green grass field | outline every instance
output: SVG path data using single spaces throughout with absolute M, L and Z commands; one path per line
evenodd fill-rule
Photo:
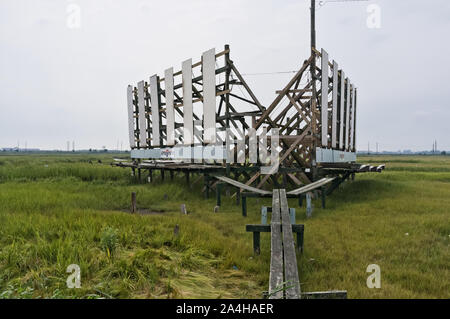
M 157 175 L 154 184 L 135 184 L 129 170 L 109 166 L 113 155 L 44 155 L 0 155 L 0 298 L 259 298 L 268 287 L 270 254 L 270 234 L 261 234 L 261 256 L 253 256 L 251 233 L 245 233 L 245 223 L 260 223 L 260 205 L 270 205 L 270 200 L 248 199 L 248 218 L 243 218 L 235 201 L 224 196 L 219 213 L 213 213 L 215 198 L 204 200 L 200 191 L 201 185 L 186 186 L 183 176 L 176 176 L 174 181 L 160 182 Z M 305 252 L 299 258 L 299 272 L 302 291 L 347 290 L 349 298 L 450 298 L 450 156 L 399 156 L 395 157 L 359 157 L 360 163 L 387 163 L 384 173 L 358 174 L 354 182 L 346 182 L 327 199 L 327 209 L 320 209 L 320 201 L 314 201 L 313 218 L 306 220 L 304 208 L 299 208 L 295 200 L 290 201 L 290 206 L 297 208 L 297 223 L 305 224 Z M 381 289 L 368 289 L 366 283 L 368 264 L 378 264 L 381 269 Z M 66 267 L 77 263 L 81 268 L 81 289 L 68 289 Z M 137 192 L 138 207 L 158 213 L 144 215 L 127 214 L 132 191 Z M 179 206 L 185 202 L 189 215 L 181 215 Z M 174 226 L 179 224 L 179 235 L 174 235 Z

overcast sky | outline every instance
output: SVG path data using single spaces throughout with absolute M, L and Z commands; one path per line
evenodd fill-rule
M 24 146 L 48 149 L 65 149 L 67 141 L 75 141 L 77 148 L 116 148 L 118 140 L 128 149 L 126 87 L 172 66 L 179 70 L 183 60 L 192 57 L 195 63 L 203 52 L 213 47 L 219 52 L 227 42 L 231 47 L 231 57 L 242 74 L 297 70 L 309 55 L 309 0 L 237 1 L 192 0 L 172 1 L 135 0 L 119 1 L 97 0 L 0 0 L 0 147 Z M 373 150 L 378 143 L 381 150 L 430 149 L 435 138 L 438 142 L 438 148 L 450 150 L 450 87 L 448 78 L 450 74 L 450 1 L 387 0 L 360 2 L 326 2 L 317 10 L 317 47 L 326 49 L 331 59 L 335 59 L 358 88 L 357 145 L 359 150 L 366 150 L 369 141 Z M 275 97 L 275 90 L 283 88 L 292 74 L 248 75 L 246 79 L 262 103 L 268 105 Z M 380 28 L 368 28 L 369 4 L 378 4 L 380 9 Z M 73 3 L 81 8 L 79 29 L 73 19 Z

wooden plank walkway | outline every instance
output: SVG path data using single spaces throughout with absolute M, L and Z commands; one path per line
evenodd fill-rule
M 286 193 L 284 189 L 274 189 L 273 193 L 272 204 L 271 237 L 271 259 L 269 285 L 269 298 L 274 299 L 281 299 L 284 297 L 287 299 L 300 299 L 300 286 L 298 274 L 297 262 L 291 222 L 289 215 L 289 211 Z
M 283 299 L 283 255 L 282 244 L 281 229 L 280 206 L 280 201 L 279 192 L 278 188 L 273 190 L 272 208 L 271 231 L 271 261 L 270 266 L 269 289 L 269 299 Z
M 304 186 L 294 190 L 290 191 L 285 194 L 289 195 L 299 195 L 313 190 L 323 186 L 335 179 L 334 177 L 332 178 L 323 178 L 317 181 Z
M 263 221 L 261 225 L 246 225 L 246 230 L 253 232 L 253 241 L 255 254 L 260 254 L 260 232 L 271 232 L 271 254 L 268 299 L 327 299 L 331 298 L 336 299 L 347 299 L 347 292 L 338 290 L 331 291 L 311 292 L 301 292 L 295 246 L 294 244 L 293 231 L 297 232 L 297 242 L 298 248 L 303 247 L 303 235 L 304 225 L 291 224 L 286 189 L 274 189 L 272 197 L 272 208 L 271 206 L 272 217 L 270 226 Z
M 269 195 L 273 193 L 271 192 L 260 189 L 244 184 L 230 178 L 224 176 L 212 175 L 216 178 L 224 182 L 232 185 L 238 187 L 238 188 L 247 190 L 251 192 L 258 193 L 264 195 Z
M 285 284 L 286 282 L 285 297 L 287 299 L 300 299 L 300 287 L 297 263 L 296 255 L 293 236 L 291 222 L 290 220 L 288 203 L 285 189 L 280 189 L 280 203 L 282 224 L 283 244 L 284 266 Z

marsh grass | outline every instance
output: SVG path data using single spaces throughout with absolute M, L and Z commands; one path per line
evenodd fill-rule
M 270 234 L 261 234 L 261 256 L 252 256 L 252 235 L 245 232 L 245 223 L 260 223 L 260 205 L 270 206 L 270 199 L 260 200 L 248 199 L 248 216 L 245 220 L 233 200 L 224 196 L 220 213 L 213 213 L 216 199 L 203 200 L 200 185 L 186 186 L 182 176 L 169 181 L 150 184 L 138 184 L 131 178 L 129 170 L 109 166 L 111 155 L 101 153 L 95 156 L 74 155 L 0 156 L 0 298 L 261 298 L 268 285 L 270 257 Z M 297 207 L 297 223 L 305 224 L 305 252 L 299 259 L 299 272 L 303 291 L 346 289 L 350 298 L 449 298 L 450 190 L 450 157 L 361 157 L 362 162 L 388 164 L 383 174 L 359 174 L 354 182 L 347 182 L 327 199 L 327 209 L 323 210 L 316 201 L 312 219 L 306 219 L 304 208 L 299 209 L 295 200 L 290 200 L 290 207 Z M 372 263 L 381 265 L 382 289 L 367 289 L 365 268 Z M 81 289 L 68 289 L 66 285 L 68 264 L 78 264 L 81 268 Z M 131 192 L 137 192 L 138 208 L 165 213 L 143 215 L 127 213 Z M 181 215 L 178 210 L 183 202 L 191 214 Z M 175 225 L 179 225 L 179 235 L 174 234 Z

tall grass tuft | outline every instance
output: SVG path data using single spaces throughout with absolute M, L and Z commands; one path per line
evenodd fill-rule
M 113 227 L 107 226 L 103 231 L 101 235 L 101 244 L 102 248 L 106 253 L 108 257 L 108 258 L 112 258 L 114 256 L 116 249 L 118 245 L 118 233 L 117 229 L 111 228 Z

